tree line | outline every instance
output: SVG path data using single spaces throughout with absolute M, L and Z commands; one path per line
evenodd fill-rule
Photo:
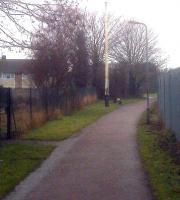
M 0 42 L 0 46 L 8 48 L 15 47 L 28 49 L 29 56 L 33 59 L 28 68 L 29 72 L 33 81 L 37 87 L 54 88 L 64 89 L 78 87 L 95 87 L 100 98 L 104 97 L 104 14 L 93 13 L 81 8 L 81 1 L 59 0 L 47 1 L 41 4 L 34 4 L 27 1 L 17 0 L 1 0 L 0 5 L 0 13 L 9 20 L 23 37 L 15 37 L 10 30 L 4 28 L 5 21 L 1 24 L 0 31 L 1 37 Z M 140 95 L 144 92 L 146 79 L 146 68 L 148 67 L 148 72 L 149 85 L 153 91 L 155 88 L 156 78 L 159 68 L 163 66 L 166 60 L 162 58 L 161 51 L 158 47 L 156 35 L 150 30 L 148 30 L 148 64 L 145 60 L 145 45 L 146 47 L 145 29 L 139 25 L 128 24 L 128 20 L 124 20 L 119 16 L 115 16 L 109 13 L 108 20 L 109 53 L 110 75 L 110 95 L 114 98 L 124 96 L 136 96 Z M 31 24 L 31 29 L 20 22 L 24 20 Z

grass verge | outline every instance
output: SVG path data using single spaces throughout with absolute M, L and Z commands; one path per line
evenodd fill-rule
M 99 101 L 95 103 L 87 106 L 69 116 L 64 116 L 64 117 L 60 119 L 47 122 L 47 123 L 40 127 L 32 130 L 23 136 L 24 139 L 37 140 L 61 140 L 65 139 L 69 137 L 74 133 L 79 131 L 82 128 L 93 122 L 97 119 L 103 115 L 112 111 L 119 107 L 119 105 L 117 104 L 112 103 L 111 102 L 110 107 L 104 107 L 104 103 L 103 101 Z M 123 104 L 132 103 L 139 101 L 141 99 L 126 99 L 128 100 L 123 100 Z
M 14 144 L 0 144 L 0 195 L 0 199 L 2 198 L 16 186 L 26 175 L 32 171 L 41 164 L 42 161 L 47 158 L 47 156 L 51 153 L 54 148 L 55 147 L 49 146 L 34 145 Z
M 175 145 L 178 145 L 171 133 L 164 128 L 159 121 L 156 107 L 151 112 L 151 125 L 147 126 L 145 123 L 145 114 L 142 118 L 139 124 L 138 131 L 139 152 L 142 159 L 145 170 L 147 172 L 154 197 L 157 200 L 180 200 L 180 165 L 177 161 L 176 157 L 171 153 L 170 148 Z

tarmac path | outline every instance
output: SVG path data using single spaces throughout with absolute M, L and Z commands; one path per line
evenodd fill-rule
M 145 101 L 137 103 L 122 106 L 118 109 L 106 115 L 81 131 L 81 133 L 62 142 L 60 142 L 55 150 L 51 155 L 42 165 L 39 169 L 34 172 L 17 186 L 11 194 L 4 199 L 7 200 L 152 200 L 151 192 L 148 186 L 147 178 L 144 172 L 138 153 L 138 147 L 136 139 L 136 131 L 138 121 L 146 106 Z

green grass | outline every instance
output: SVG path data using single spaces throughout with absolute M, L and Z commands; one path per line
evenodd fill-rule
M 157 93 L 149 93 L 149 97 L 154 98 L 156 99 L 157 97 Z M 147 96 L 146 92 L 143 96 L 145 99 Z
M 11 190 L 29 173 L 39 166 L 44 159 L 51 153 L 54 147 L 50 146 L 31 145 L 15 144 L 0 144 L 0 160 L 3 162 L 0 162 L 0 199 L 6 195 Z
M 168 152 L 168 151 L 162 149 L 159 144 L 159 140 L 163 140 L 162 136 L 163 137 L 167 137 L 167 131 L 163 130 L 164 132 L 162 135 L 162 129 L 161 132 L 156 128 L 152 127 L 152 125 L 148 126 L 145 123 L 145 115 L 144 115 L 139 125 L 138 132 L 139 151 L 144 165 L 145 171 L 147 172 L 149 179 L 150 185 L 152 188 L 153 194 L 156 200 L 179 200 L 180 198 L 180 166 L 174 162 L 172 157 Z M 158 118 L 156 113 L 155 113 L 150 117 L 154 120 L 153 124 L 157 122 Z
M 97 119 L 103 115 L 112 111 L 119 107 L 119 105 L 117 104 L 112 103 L 111 102 L 110 107 L 104 107 L 104 103 L 103 101 L 99 101 L 95 103 L 85 107 L 69 116 L 64 116 L 63 118 L 56 120 L 47 122 L 47 123 L 40 127 L 32 130 L 28 133 L 24 135 L 24 139 L 39 140 L 61 140 L 65 139 L 69 137 L 74 133 L 77 132 L 84 127 L 93 122 Z M 139 99 L 130 99 L 126 100 L 123 100 L 123 104 L 132 103 L 139 101 Z

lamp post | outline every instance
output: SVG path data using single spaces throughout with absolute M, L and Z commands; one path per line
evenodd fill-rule
M 107 8 L 107 0 L 105 3 L 105 23 L 104 21 L 105 27 L 104 26 L 105 30 L 105 98 L 104 96 L 105 100 L 104 98 L 105 102 L 105 107 L 109 107 L 109 73 L 108 58 L 108 23 Z
M 135 21 L 129 21 L 129 24 L 132 24 L 137 25 L 135 24 L 139 25 L 137 24 L 144 26 L 146 31 L 146 47 L 145 45 L 146 53 L 146 96 L 147 94 L 146 98 L 147 104 L 147 109 L 146 107 L 147 111 L 146 121 L 148 125 L 150 122 L 150 110 L 149 95 L 149 81 L 148 74 L 149 76 L 148 65 L 148 29 L 146 24 L 144 23 L 139 22 Z

